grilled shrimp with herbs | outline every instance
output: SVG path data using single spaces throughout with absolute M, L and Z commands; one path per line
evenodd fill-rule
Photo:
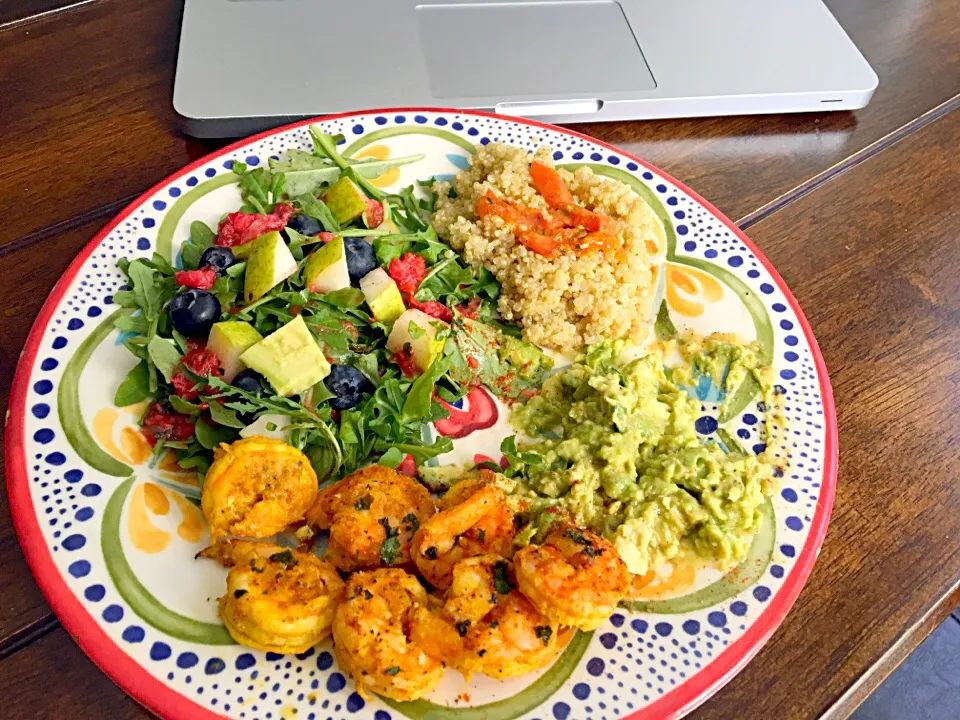
M 517 552 L 514 559 L 515 572 L 520 592 L 544 615 L 557 624 L 592 631 L 602 625 L 628 593 L 631 586 L 631 576 L 612 543 L 590 531 L 578 527 L 568 522 L 562 522 L 551 528 L 542 545 L 531 545 Z
M 515 536 L 514 515 L 503 492 L 494 485 L 495 474 L 485 470 L 477 477 L 463 480 L 454 485 L 439 501 L 440 512 L 425 522 L 414 536 L 411 553 L 418 571 L 435 587 L 445 589 L 450 585 L 455 565 L 463 559 L 491 553 L 508 557 L 512 554 L 513 542 Z
M 203 551 L 200 556 L 216 560 L 231 568 L 227 578 L 227 589 L 219 601 L 219 614 L 230 635 L 240 644 L 264 651 L 282 653 L 301 653 L 315 645 L 330 633 L 336 607 L 344 598 L 344 584 L 333 566 L 312 554 L 284 548 L 278 545 L 248 541 L 220 542 Z
M 307 514 L 309 526 L 330 532 L 325 558 L 345 572 L 407 563 L 410 559 L 410 545 L 414 532 L 435 513 L 433 501 L 427 489 L 409 477 L 389 468 L 375 464 L 363 468 L 322 490 Z

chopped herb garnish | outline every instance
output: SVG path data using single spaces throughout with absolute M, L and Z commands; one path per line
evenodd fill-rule
M 497 621 L 490 621 L 489 625 L 491 629 L 495 629 L 499 626 L 499 622 Z
M 427 558 L 432 560 L 436 560 L 438 556 L 438 549 L 432 545 L 425 550 L 424 554 Z
M 476 538 L 477 542 L 484 543 L 485 541 L 486 533 L 484 529 L 478 529 L 476 532 Z
M 383 564 L 389 565 L 396 561 L 401 555 L 401 549 L 400 540 L 398 536 L 398 529 L 391 527 L 387 518 L 381 518 L 378 522 L 386 531 L 387 536 L 381 545 L 380 552 L 380 559 Z
M 358 510 L 366 510 L 370 508 L 374 499 L 368 495 L 360 498 L 356 502 L 354 507 Z
M 498 561 L 494 567 L 493 577 L 495 590 L 501 594 L 507 594 L 511 591 L 513 587 L 508 574 L 509 566 L 506 561 Z
M 370 600 L 374 597 L 372 593 L 369 590 L 365 589 L 364 592 L 364 597 L 366 600 Z
M 578 544 L 592 546 L 592 542 L 584 536 L 582 532 L 569 528 L 563 531 L 563 536 Z
M 234 591 L 234 596 L 237 600 L 238 599 L 242 597 L 248 593 L 248 590 L 244 589 L 238 589 Z
M 597 548 L 592 545 L 589 545 L 583 549 L 583 553 L 592 558 L 602 555 L 603 550 Z
M 419 529 L 419 522 L 416 515 L 411 512 L 403 518 L 403 522 L 407 523 L 411 532 L 414 532 Z
M 456 624 L 456 629 L 460 637 L 464 637 L 467 633 L 471 623 L 469 620 L 465 620 Z
M 395 676 L 400 672 L 400 666 L 393 666 L 388 668 L 384 671 L 386 675 Z
M 288 549 L 281 552 L 275 553 L 269 557 L 269 561 L 278 562 L 284 565 L 288 569 L 297 565 L 298 561 L 290 550 Z
M 479 657 L 483 657 L 486 653 L 487 651 L 486 649 L 482 649 L 478 651 L 478 655 Z
M 538 638 L 542 640 L 544 646 L 548 646 L 553 631 L 550 626 L 536 626 L 535 629 L 535 633 Z

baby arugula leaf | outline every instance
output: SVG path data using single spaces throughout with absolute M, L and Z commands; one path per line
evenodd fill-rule
M 118 407 L 125 407 L 143 401 L 150 396 L 148 363 L 144 360 L 140 360 L 130 371 L 118 387 L 114 399 L 114 405 Z
M 340 230 L 340 226 L 327 206 L 323 201 L 309 194 L 304 194 L 295 198 L 294 202 L 304 214 L 317 220 L 327 232 L 336 232 Z
M 147 351 L 150 359 L 168 382 L 170 382 L 181 361 L 181 355 L 174 342 L 168 339 L 157 336 L 154 336 L 149 342 L 147 346 Z

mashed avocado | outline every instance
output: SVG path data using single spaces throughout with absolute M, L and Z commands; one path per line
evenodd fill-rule
M 725 448 L 698 435 L 693 424 L 700 415 L 700 402 L 685 391 L 696 375 L 708 375 L 731 392 L 751 373 L 758 379 L 768 406 L 778 403 L 761 365 L 764 359 L 756 346 L 743 344 L 726 335 L 701 339 L 686 335 L 625 364 L 618 361 L 624 345 L 609 341 L 589 348 L 577 362 L 547 378 L 541 393 L 513 411 L 512 421 L 525 435 L 539 439 L 522 445 L 515 454 L 507 453 L 514 479 L 513 493 L 530 503 L 533 512 L 557 505 L 572 513 L 577 521 L 610 537 L 632 572 L 640 574 L 685 550 L 717 565 L 729 566 L 742 560 L 760 523 L 759 506 L 771 490 L 773 473 L 772 454 L 758 457 L 744 453 L 739 447 Z M 678 352 L 682 361 L 676 368 L 665 368 L 664 357 Z

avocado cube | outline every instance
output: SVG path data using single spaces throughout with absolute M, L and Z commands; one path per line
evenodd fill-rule
M 242 362 L 265 377 L 278 395 L 285 396 L 297 395 L 304 392 L 322 380 L 330 373 L 331 367 L 306 325 L 302 316 L 298 315 L 291 321 L 243 353 L 240 358 Z

